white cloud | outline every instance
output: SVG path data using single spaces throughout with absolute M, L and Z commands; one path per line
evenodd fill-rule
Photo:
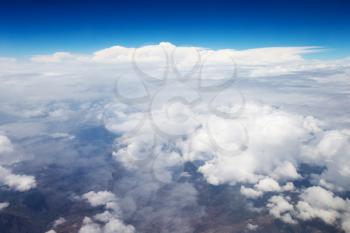
M 0 166 L 0 183 L 1 183 L 15 190 L 23 192 L 23 191 L 27 191 L 31 189 L 36 187 L 36 184 L 35 177 L 31 176 L 14 174 L 9 170 L 5 168 Z
M 265 192 L 281 192 L 285 194 L 296 189 L 291 181 L 303 178 L 298 172 L 300 163 L 316 164 L 328 168 L 319 176 L 329 183 L 331 177 L 337 179 L 340 174 L 346 181 L 348 160 L 346 156 L 349 143 L 348 136 L 348 130 L 325 130 L 323 122 L 312 116 L 301 114 L 254 102 L 245 102 L 243 110 L 233 120 L 217 116 L 212 111 L 199 107 L 190 112 L 173 109 L 176 113 L 181 112 L 196 121 L 191 125 L 175 124 L 169 129 L 156 122 L 158 128 L 153 128 L 140 110 L 126 111 L 119 106 L 114 106 L 115 110 L 122 119 L 121 123 L 108 121 L 107 128 L 114 132 L 122 133 L 122 137 L 118 138 L 113 156 L 128 169 L 137 169 L 146 165 L 143 161 L 151 159 L 154 151 L 171 158 L 174 151 L 184 158 L 180 162 L 201 160 L 202 164 L 198 169 L 210 184 L 217 185 L 224 183 L 233 184 L 241 183 L 241 194 L 253 199 L 263 196 Z M 292 203 L 287 197 L 280 195 L 270 199 L 267 206 L 271 214 L 285 222 L 295 224 L 300 219 L 320 218 L 329 223 L 334 223 L 332 219 L 340 219 L 342 211 L 318 209 L 303 199 L 303 194 L 299 203 Z M 166 100 L 152 110 L 152 114 L 159 114 L 162 122 L 168 122 L 167 116 L 161 115 L 168 108 Z M 172 128 L 185 133 L 185 137 L 173 137 Z M 159 127 L 162 132 L 170 132 L 170 136 L 165 134 L 158 140 Z M 167 181 L 171 180 L 171 173 L 164 173 Z M 179 163 L 170 164 L 169 168 L 178 166 Z M 343 169 L 331 169 L 340 165 Z M 329 171 L 337 172 L 338 177 Z M 174 112 L 167 111 L 170 115 Z M 347 185 L 341 184 L 346 189 Z M 184 129 L 190 131 L 180 131 Z M 156 136 L 157 140 L 153 140 Z
M 15 162 L 19 162 L 21 156 L 17 154 L 14 155 L 10 152 L 14 152 L 14 147 L 8 137 L 1 135 L 0 136 L 0 184 L 6 185 L 7 186 L 12 189 L 19 191 L 26 191 L 36 187 L 36 184 L 35 177 L 31 176 L 14 174 L 11 170 L 2 166 L 3 165 L 8 165 Z M 7 153 L 11 153 L 9 155 L 9 156 L 4 157 Z
M 111 219 L 104 227 L 104 233 L 133 233 L 135 232 L 135 228 L 134 227 L 130 225 L 126 225 L 121 221 L 118 219 Z
M 326 131 L 321 139 L 315 147 L 310 150 L 309 154 L 311 159 L 315 161 L 322 166 L 328 167 L 323 173 L 319 176 L 320 184 L 326 187 L 331 188 L 334 190 L 347 190 L 350 186 L 350 133 L 349 129 L 344 129 L 342 130 L 334 130 Z
M 55 228 L 60 225 L 64 224 L 66 221 L 66 219 L 62 217 L 61 217 L 57 219 L 56 219 L 53 224 L 54 229 Z
M 9 206 L 9 203 L 7 202 L 4 202 L 0 203 L 0 211 L 4 210 L 5 209 Z
M 134 233 L 135 231 L 134 227 L 130 225 L 126 225 L 121 221 L 119 219 L 113 218 L 109 219 L 106 224 L 102 226 L 91 219 L 92 218 L 85 217 L 83 221 L 83 224 L 79 231 L 79 233 Z
M 105 206 L 109 203 L 114 202 L 116 202 L 116 196 L 112 193 L 108 191 L 101 191 L 97 192 L 91 191 L 92 192 L 85 193 L 82 197 L 82 198 L 87 200 L 93 207 L 101 206 Z
M 280 185 L 274 180 L 270 178 L 265 178 L 261 180 L 255 185 L 256 189 L 257 189 L 263 192 L 279 192 L 281 189 Z
M 292 224 L 295 224 L 296 222 L 293 218 L 291 214 L 291 212 L 294 212 L 294 208 L 292 204 L 289 203 L 289 200 L 282 196 L 272 196 L 268 201 L 267 207 L 269 208 L 269 213 L 276 218 L 277 218 L 283 221 L 284 222 Z
M 271 215 L 287 223 L 294 224 L 299 220 L 305 221 L 315 219 L 319 219 L 330 225 L 339 226 L 347 233 L 349 232 L 350 203 L 348 199 L 342 199 L 330 191 L 318 186 L 313 186 L 303 190 L 299 196 L 299 201 L 293 204 L 289 197 L 277 196 L 271 197 L 268 201 L 267 207 Z
M 141 133 L 131 134 L 125 133 L 118 141 L 122 146 L 117 146 L 114 156 L 118 161 L 127 164 L 128 169 L 132 168 L 131 164 L 137 168 L 146 164 L 135 162 L 149 157 L 154 148 L 170 148 L 164 154 L 170 157 L 172 151 L 180 150 L 185 158 L 192 161 L 201 159 L 205 164 L 198 169 L 210 183 L 214 185 L 225 183 L 248 183 L 249 187 L 241 186 L 241 194 L 252 199 L 259 198 L 266 192 L 289 192 L 295 190 L 293 183 L 288 181 L 302 178 L 296 169 L 300 163 L 309 162 L 310 150 L 313 155 L 319 151 L 318 146 L 328 133 L 322 129 L 320 121 L 312 117 L 294 114 L 264 105 L 248 102 L 241 116 L 233 120 L 242 124 L 232 123 L 230 119 L 214 118 L 214 124 L 220 132 L 216 136 L 214 144 L 211 137 L 203 136 L 207 134 L 205 120 L 209 118 L 207 112 L 200 110 L 195 117 L 202 126 L 197 129 L 187 138 L 173 138 L 169 141 L 166 137 L 151 143 L 144 138 L 150 139 L 157 134 L 151 127 L 141 128 Z M 287 223 L 296 224 L 298 219 L 310 219 L 318 217 L 329 223 L 333 223 L 332 219 L 338 219 L 340 215 L 334 210 L 318 209 L 306 200 L 310 191 L 306 189 L 305 194 L 300 195 L 301 200 L 296 204 L 291 203 L 287 197 L 281 196 L 275 196 L 268 201 L 267 207 L 272 215 Z M 240 125 L 244 125 L 246 131 L 249 136 L 249 140 L 243 140 L 236 134 L 240 129 Z M 227 147 L 231 139 L 237 146 Z M 327 160 L 318 160 L 317 164 L 326 164 Z M 124 125 L 128 125 L 127 119 L 124 115 Z M 309 144 L 304 143 L 310 141 L 314 142 Z M 128 156 L 122 155 L 127 151 Z M 322 203 L 327 200 L 318 200 Z M 221 123 L 226 127 L 220 127 Z M 122 160 L 128 158 L 126 162 Z
M 248 229 L 246 230 L 252 231 L 256 231 L 258 229 L 258 225 L 250 223 L 248 223 L 246 227 Z
M 263 194 L 263 192 L 261 191 L 250 188 L 245 188 L 247 187 L 242 186 L 240 190 L 241 194 L 249 198 L 255 199 L 262 196 Z
M 329 224 L 333 224 L 339 216 L 339 214 L 336 210 L 332 209 L 324 209 L 311 206 L 309 203 L 303 201 L 299 201 L 296 207 L 298 211 L 298 217 L 301 219 L 306 220 L 310 220 L 316 218 L 318 218 Z
M 90 219 L 91 218 L 85 217 L 83 221 L 82 227 L 80 228 L 79 233 L 103 233 L 101 227 Z
M 316 207 L 324 209 L 343 209 L 345 208 L 347 203 L 342 198 L 336 197 L 333 193 L 322 188 L 317 186 L 313 186 L 308 188 L 304 190 L 302 194 L 300 195 L 301 199 L 307 202 L 314 207 Z
M 273 172 L 272 176 L 277 178 L 278 179 L 284 179 L 282 178 L 289 179 L 297 179 L 302 177 L 298 174 L 298 173 L 295 167 L 291 162 L 287 161 L 286 162 L 277 167 Z
M 12 152 L 14 150 L 13 146 L 11 142 L 8 138 L 9 137 L 3 136 L 5 135 L 0 135 L 0 154 L 5 153 Z
M 177 74 L 185 77 L 196 69 L 199 63 L 203 63 L 202 70 L 203 77 L 210 78 L 226 77 L 231 71 L 227 70 L 227 61 L 231 67 L 232 61 L 240 67 L 241 76 L 250 77 L 268 77 L 284 75 L 315 70 L 326 70 L 346 67 L 346 59 L 330 61 L 310 60 L 303 58 L 304 54 L 316 53 L 324 49 L 317 47 L 310 46 L 300 47 L 275 47 L 259 48 L 243 50 L 226 49 L 218 50 L 211 50 L 206 48 L 194 47 L 176 46 L 167 42 L 162 42 L 155 45 L 148 45 L 137 48 L 118 46 L 114 46 L 97 51 L 92 54 L 87 54 L 83 55 L 66 52 L 59 52 L 47 55 L 36 55 L 31 58 L 32 62 L 45 64 L 50 63 L 62 63 L 87 64 L 95 66 L 106 64 L 122 66 L 130 70 L 132 61 L 143 71 L 153 77 L 158 77 L 164 75 L 164 68 L 171 64 L 175 64 Z M 213 71 L 221 73 L 214 75 Z
M 56 233 L 56 231 L 51 229 L 52 230 L 50 230 L 45 233 Z
M 326 222 L 326 223 L 331 224 L 335 223 L 336 219 L 340 217 L 340 212 L 344 210 L 350 203 L 346 201 L 341 198 L 337 197 L 331 192 L 326 190 L 321 187 L 314 186 L 304 190 L 300 196 L 301 200 L 297 203 L 296 207 L 298 212 L 298 217 L 304 220 L 307 220 L 315 218 L 319 218 Z
M 92 207 L 104 206 L 105 210 L 104 212 L 95 215 L 92 219 L 88 217 L 84 217 L 83 223 L 78 233 L 134 233 L 135 229 L 132 225 L 128 225 L 124 223 L 121 219 L 121 212 L 119 208 L 119 204 L 117 202 L 117 197 L 112 193 L 107 191 L 103 191 L 95 192 L 91 191 L 83 195 L 82 198 L 87 200 Z
M 216 118 L 212 125 L 222 124 L 226 126 L 219 129 L 227 132 L 229 136 L 222 139 L 216 136 L 215 144 L 226 145 L 227 138 L 232 140 L 234 143 L 238 143 L 234 153 L 215 151 L 215 146 L 206 152 L 214 151 L 213 159 L 207 160 L 203 166 L 199 169 L 204 175 L 210 183 L 215 184 L 227 182 L 242 182 L 257 183 L 261 178 L 261 176 L 271 175 L 279 180 L 294 179 L 300 178 L 293 164 L 301 160 L 300 155 L 303 150 L 303 141 L 311 138 L 313 131 L 305 126 L 304 122 L 310 119 L 304 117 L 289 113 L 266 106 L 261 105 L 254 103 L 246 103 L 244 111 L 240 117 L 234 120 L 236 124 L 230 124 L 231 120 Z M 192 140 L 196 142 L 198 134 L 198 140 L 202 140 L 202 135 L 205 128 L 193 133 Z M 278 184 L 274 183 L 274 191 L 279 190 Z M 243 137 L 236 133 L 242 131 Z M 235 141 L 235 136 L 241 138 Z M 205 144 L 210 145 L 210 140 Z M 241 130 L 243 124 L 245 130 Z M 245 136 L 248 140 L 242 140 Z M 191 154 L 197 151 L 190 151 Z

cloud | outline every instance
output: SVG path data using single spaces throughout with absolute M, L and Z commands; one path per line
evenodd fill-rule
M 8 153 L 13 151 L 14 150 L 13 146 L 11 142 L 6 136 L 2 135 L 0 135 L 0 154 L 4 153 Z
M 300 164 L 307 163 L 320 165 L 333 166 L 334 160 L 329 161 L 329 157 L 345 156 L 348 144 L 347 131 L 337 130 L 332 131 L 322 128 L 323 122 L 311 116 L 298 114 L 286 111 L 270 106 L 254 102 L 246 102 L 243 110 L 238 117 L 231 119 L 223 118 L 216 116 L 212 117 L 213 112 L 199 108 L 186 115 L 197 120 L 193 125 L 184 126 L 181 121 L 177 126 L 177 130 L 193 128 L 192 132 L 183 137 L 173 137 L 172 134 L 157 138 L 159 131 L 146 123 L 140 127 L 138 133 L 127 133 L 132 131 L 143 116 L 140 112 L 130 111 L 130 122 L 128 122 L 127 112 L 123 111 L 121 107 L 115 106 L 115 112 L 122 111 L 117 115 L 123 115 L 122 128 L 119 124 L 119 131 L 123 136 L 116 140 L 116 149 L 113 155 L 115 159 L 128 169 L 134 170 L 146 165 L 144 161 L 148 159 L 155 159 L 151 156 L 156 151 L 170 159 L 175 151 L 185 159 L 179 162 L 192 161 L 201 161 L 198 171 L 203 174 L 209 184 L 218 185 L 225 183 L 232 184 L 242 183 L 240 191 L 242 195 L 252 199 L 260 198 L 268 192 L 284 194 L 275 195 L 268 200 L 266 206 L 272 216 L 290 224 L 296 224 L 301 219 L 306 221 L 317 217 L 330 224 L 335 224 L 335 220 L 342 221 L 341 216 L 346 212 L 336 210 L 334 206 L 322 207 L 315 206 L 308 197 L 316 195 L 312 189 L 302 189 L 297 203 L 293 203 L 287 193 L 296 189 L 293 180 L 304 179 L 298 171 Z M 166 102 L 158 108 L 152 109 L 155 114 L 161 114 L 167 107 Z M 178 166 L 178 162 L 171 164 L 167 167 L 163 161 L 163 167 L 169 171 Z M 324 195 L 325 199 L 317 200 L 325 205 L 329 200 L 329 195 Z M 321 173 L 321 178 L 327 174 L 327 169 Z M 117 129 L 111 125 L 115 124 L 108 124 L 108 128 Z M 212 130 L 208 130 L 211 124 L 215 126 Z M 344 167 L 345 163 L 337 165 Z M 172 180 L 170 175 L 167 182 Z M 158 139 L 153 141 L 154 136 Z
M 124 191 L 127 197 L 119 198 L 110 191 L 88 192 L 81 197 L 93 207 L 103 208 L 103 212 L 84 219 L 80 232 L 136 231 L 134 227 L 124 223 L 122 215 L 129 216 L 137 210 L 145 216 L 156 218 L 160 222 L 176 226 L 178 232 L 191 232 L 189 217 L 177 209 L 185 203 L 200 209 L 196 201 L 197 190 L 190 183 L 176 184 L 178 180 L 185 179 L 183 175 L 184 163 L 193 162 L 197 167 L 199 172 L 210 185 L 239 185 L 241 194 L 248 198 L 263 201 L 272 195 L 264 204 L 272 216 L 288 223 L 319 218 L 328 223 L 338 225 L 349 232 L 349 211 L 339 206 L 348 204 L 348 200 L 338 197 L 340 191 L 349 191 L 350 183 L 350 138 L 347 106 L 350 63 L 348 58 L 327 61 L 304 58 L 305 54 L 320 52 L 320 47 L 281 47 L 240 50 L 230 49 L 214 50 L 205 48 L 174 45 L 167 42 L 136 48 L 115 46 L 97 51 L 91 54 L 77 54 L 62 52 L 46 55 L 38 55 L 25 62 L 0 58 L 0 82 L 1 116 L 5 119 L 0 127 L 9 137 L 24 141 L 46 136 L 53 138 L 73 138 L 69 133 L 54 133 L 69 131 L 86 124 L 102 125 L 116 136 L 113 147 L 112 158 L 128 176 L 112 184 Z M 15 190 L 24 191 L 36 186 L 35 177 L 14 174 L 8 163 L 0 167 L 0 182 Z M 157 209 L 151 211 L 142 207 L 164 187 L 173 190 Z M 14 147 L 7 136 L 0 136 L 0 157 L 14 154 Z M 300 164 L 325 168 L 319 172 L 303 171 Z M 303 179 L 321 187 L 300 187 L 294 182 Z M 220 88 L 211 84 L 226 84 L 226 80 L 235 81 L 233 86 Z M 120 93 L 112 93 L 115 86 L 119 87 Z M 138 102 L 129 101 L 136 95 Z M 165 78 L 165 86 L 158 86 Z M 169 220 L 174 215 L 182 217 Z
M 7 202 L 2 202 L 4 203 L 0 203 L 0 211 L 1 211 L 7 208 L 10 204 Z
M 79 233 L 134 233 L 135 229 L 130 225 L 126 225 L 118 219 L 109 219 L 107 223 L 102 227 L 93 220 L 91 218 L 85 217 L 83 221 L 83 224 L 79 231 Z
M 284 179 L 282 178 L 289 179 L 297 179 L 301 178 L 301 177 L 300 173 L 299 175 L 295 167 L 291 162 L 287 161 L 286 162 L 282 164 L 273 171 L 273 176 L 277 178 L 278 179 Z
M 83 61 L 87 59 L 80 55 L 78 55 L 72 54 L 68 52 L 57 52 L 51 55 L 37 55 L 32 57 L 31 60 L 31 61 L 41 63 L 55 63 L 71 61 Z
M 272 196 L 268 201 L 267 207 L 269 208 L 269 213 L 276 218 L 280 219 L 286 223 L 295 224 L 296 222 L 292 217 L 290 212 L 292 212 L 294 211 L 294 207 L 289 202 L 289 200 L 282 196 Z
M 54 229 L 55 228 L 60 225 L 64 224 L 66 221 L 66 219 L 62 217 L 61 217 L 57 219 L 56 219 L 53 224 Z
M 308 60 L 303 57 L 305 54 L 316 53 L 324 50 L 323 48 L 314 46 L 294 47 L 272 47 L 241 50 L 229 49 L 213 50 L 206 48 L 186 46 L 176 46 L 168 42 L 162 42 L 155 45 L 148 45 L 136 48 L 131 47 L 115 46 L 96 51 L 92 54 L 74 54 L 67 52 L 58 52 L 47 55 L 37 55 L 32 57 L 31 61 L 35 63 L 71 64 L 89 64 L 89 66 L 112 65 L 121 66 L 127 69 L 131 69 L 132 62 L 143 71 L 153 77 L 162 77 L 166 68 L 171 64 L 175 65 L 176 74 L 186 77 L 199 67 L 198 63 L 204 63 L 201 68 L 203 78 L 217 78 L 228 77 L 227 72 L 231 72 L 227 65 L 233 66 L 232 61 L 240 67 L 241 76 L 254 78 L 259 77 L 272 77 L 316 70 L 320 71 L 332 69 L 341 69 L 347 66 L 346 59 L 341 59 L 332 61 Z
M 249 198 L 255 199 L 262 196 L 264 192 L 256 190 L 251 188 L 247 188 L 243 186 L 242 186 L 240 190 L 241 194 Z
M 238 118 L 233 120 L 216 117 L 211 117 L 211 113 L 199 112 L 188 116 L 198 119 L 192 125 L 174 124 L 179 133 L 182 127 L 186 130 L 194 129 L 193 133 L 184 141 L 180 138 L 175 139 L 158 139 L 156 146 L 171 143 L 171 140 L 179 144 L 174 146 L 181 150 L 184 158 L 192 161 L 203 158 L 203 153 L 208 154 L 204 159 L 205 164 L 198 169 L 206 178 L 208 182 L 213 184 L 242 182 L 255 183 L 267 175 L 271 175 L 282 181 L 302 178 L 296 171 L 297 162 L 301 160 L 300 155 L 303 150 L 303 141 L 311 139 L 315 129 L 310 128 L 305 124 L 311 118 L 289 113 L 266 106 L 253 103 L 246 103 L 244 113 Z M 114 157 L 119 161 L 123 160 L 131 163 L 138 161 L 138 157 L 145 157 L 150 151 L 149 145 L 153 144 L 151 139 L 158 133 L 152 127 L 146 126 L 137 134 L 125 135 L 118 140 L 121 145 L 114 153 Z M 126 121 L 118 126 L 124 125 L 135 126 L 134 117 L 137 113 L 131 113 L 130 122 Z M 162 121 L 167 121 L 166 116 L 161 115 L 165 111 L 154 109 L 155 113 L 164 118 Z M 140 122 L 144 115 L 138 114 Z M 209 130 L 210 125 L 215 126 L 213 130 Z M 286 129 L 281 131 L 281 127 Z M 162 130 L 167 132 L 167 128 Z M 205 122 L 209 121 L 209 125 Z
M 263 192 L 277 192 L 281 190 L 281 188 L 279 184 L 274 180 L 270 178 L 265 178 L 261 180 L 254 186 L 257 188 L 257 189 Z
M 317 47 L 278 47 L 262 48 L 242 50 L 225 49 L 221 50 L 213 50 L 197 47 L 179 47 L 167 42 L 162 42 L 157 45 L 149 45 L 138 48 L 130 48 L 119 46 L 115 46 L 94 52 L 93 60 L 99 62 L 112 62 L 116 63 L 121 62 L 126 62 L 131 60 L 133 55 L 137 55 L 140 57 L 138 61 L 143 62 L 160 62 L 164 60 L 164 50 L 168 51 L 175 50 L 175 56 L 180 58 L 185 63 L 189 61 L 195 61 L 198 60 L 192 57 L 198 57 L 198 53 L 201 55 L 214 55 L 215 59 L 211 58 L 211 61 L 219 65 L 222 59 L 228 56 L 232 57 L 234 60 L 244 64 L 256 64 L 280 64 L 285 62 L 298 61 L 303 61 L 302 55 L 319 52 L 321 48 Z M 186 65 L 185 64 L 179 64 L 180 68 Z
M 318 186 L 313 186 L 302 190 L 299 196 L 299 200 L 295 203 L 293 203 L 290 197 L 278 196 L 274 196 L 269 199 L 267 206 L 270 214 L 286 223 L 295 224 L 300 220 L 305 221 L 315 219 L 319 219 L 330 225 L 340 226 L 346 233 L 350 232 L 349 225 L 350 200 L 340 198 L 330 191 Z
M 350 214 L 348 213 L 343 216 L 342 217 L 341 228 L 347 233 L 349 233 L 350 231 Z
M 258 183 L 254 184 L 254 188 L 246 188 L 245 186 L 241 186 L 240 190 L 241 194 L 249 198 L 254 199 L 261 197 L 264 193 L 269 192 L 273 192 L 277 193 L 282 192 L 289 192 L 295 190 L 294 184 L 292 182 L 288 182 L 284 185 L 280 187 L 279 183 L 269 177 L 261 179 Z
M 84 218 L 82 225 L 78 233 L 134 233 L 135 229 L 133 226 L 125 224 L 121 219 L 121 212 L 119 208 L 119 204 L 117 202 L 117 197 L 112 193 L 108 191 L 103 191 L 95 192 L 91 191 L 91 192 L 86 193 L 81 197 L 87 200 L 90 204 L 90 205 L 94 207 L 102 206 L 106 209 L 103 213 L 97 214 L 92 219 L 88 217 Z
M 15 161 L 16 162 L 20 161 L 20 156 L 10 154 L 13 158 L 9 160 L 7 157 L 4 157 L 4 154 L 14 152 L 14 147 L 8 137 L 4 136 L 5 135 L 0 135 L 0 184 L 6 185 L 12 189 L 19 191 L 26 191 L 36 187 L 36 184 L 35 177 L 31 176 L 14 174 L 10 169 L 3 167 L 3 165 L 7 165 L 11 164 Z
M 131 111 L 130 123 L 126 112 L 116 105 L 115 112 L 122 111 L 123 119 L 123 130 L 118 130 L 123 136 L 116 140 L 116 149 L 113 154 L 114 158 L 128 169 L 133 170 L 145 166 L 145 160 L 154 159 L 152 156 L 155 151 L 161 155 L 171 159 L 175 151 L 185 159 L 166 166 L 167 162 L 162 162 L 163 169 L 169 171 L 186 161 L 201 161 L 198 171 L 203 174 L 209 184 L 218 185 L 225 183 L 232 184 L 242 183 L 240 191 L 242 195 L 252 199 L 261 198 L 266 192 L 279 193 L 286 193 L 286 195 L 276 195 L 269 199 L 266 205 L 271 215 L 287 223 L 296 224 L 299 219 L 309 220 L 315 218 L 320 218 L 331 224 L 344 213 L 317 207 L 310 202 L 307 197 L 315 195 L 308 189 L 302 190 L 299 203 L 291 203 L 288 193 L 296 189 L 292 181 L 304 178 L 298 171 L 299 165 L 305 163 L 332 166 L 335 160 L 329 161 L 329 157 L 345 156 L 348 144 L 347 131 L 336 130 L 332 131 L 322 128 L 323 122 L 311 116 L 306 116 L 281 110 L 270 106 L 254 102 L 246 102 L 240 116 L 233 119 L 229 119 L 211 116 L 212 112 L 199 108 L 186 115 L 197 120 L 193 125 L 178 124 L 176 130 L 193 128 L 192 132 L 183 137 L 173 137 L 172 134 L 157 138 L 159 131 L 146 123 L 135 133 L 128 134 L 128 130 L 133 131 L 139 116 L 139 123 L 143 116 L 140 112 Z M 156 114 L 161 114 L 167 107 L 166 102 L 160 107 L 151 110 Z M 327 203 L 327 199 L 321 199 L 319 203 Z M 166 179 L 168 183 L 172 180 L 171 175 L 165 175 L 171 177 Z M 325 176 L 327 169 L 321 173 L 321 177 Z M 209 130 L 210 124 L 214 126 L 214 130 Z M 337 165 L 344 167 L 345 163 Z M 312 160 L 316 156 L 318 160 Z M 154 136 L 158 139 L 153 141 Z M 337 145 L 332 147 L 327 145 Z
M 256 231 L 258 229 L 258 225 L 252 224 L 253 223 L 248 223 L 246 227 L 248 231 Z
M 350 203 L 349 203 L 341 198 L 337 197 L 331 192 L 317 186 L 306 188 L 300 196 L 301 200 L 297 203 L 296 207 L 298 212 L 298 218 L 305 220 L 313 219 L 314 218 L 318 218 L 322 219 L 325 223 L 331 224 L 335 223 L 336 219 L 340 217 L 340 212 L 338 211 L 343 211 Z
M 216 184 L 228 182 L 229 183 L 242 182 L 255 183 L 265 176 L 270 176 L 278 178 L 280 180 L 292 180 L 300 177 L 296 171 L 295 166 L 301 160 L 300 155 L 303 149 L 303 141 L 310 139 L 313 130 L 304 125 L 308 118 L 300 116 L 269 107 L 253 103 L 246 103 L 244 111 L 241 116 L 233 121 L 219 118 L 214 118 L 213 125 L 226 125 L 219 130 L 228 134 L 227 138 L 232 142 L 237 143 L 235 147 L 239 149 L 231 153 L 219 150 L 215 152 L 215 148 L 211 147 L 211 151 L 214 151 L 212 158 L 206 161 L 199 169 L 207 179 L 209 183 Z M 212 132 L 216 138 L 216 144 L 221 146 L 225 144 L 225 138 L 218 138 L 216 132 Z M 192 137 L 193 141 L 200 140 L 197 135 L 201 137 L 203 129 L 198 132 L 194 133 Z M 279 189 L 278 185 L 270 177 L 266 182 L 271 181 L 269 186 L 273 185 L 275 190 Z M 239 141 L 245 137 L 250 138 L 245 141 Z M 286 171 L 281 176 L 281 171 Z M 244 134 L 237 134 L 237 132 L 241 132 Z M 197 153 L 195 150 L 190 153 Z M 260 188 L 263 190 L 263 183 Z M 244 126 L 244 130 L 242 132 L 242 126 Z M 211 144 L 210 139 L 207 144 Z M 236 136 L 239 139 L 235 140 Z
M 101 191 L 97 192 L 91 191 L 92 192 L 85 193 L 82 197 L 82 198 L 87 200 L 93 207 L 101 206 L 105 206 L 109 204 L 109 203 L 113 203 L 116 202 L 116 197 L 113 193 L 106 191 Z
M 92 221 L 92 219 L 85 217 L 83 221 L 83 224 L 79 231 L 79 233 L 103 233 L 103 232 L 100 226 Z
M 126 225 L 121 221 L 118 219 L 113 219 L 109 221 L 108 222 L 104 227 L 104 233 L 114 233 L 118 232 L 123 233 L 134 233 L 135 231 L 134 227 L 130 225 Z
M 36 187 L 36 182 L 35 177 L 31 176 L 14 174 L 9 170 L 5 168 L 0 166 L 0 183 L 1 183 L 15 190 L 23 192 L 23 191 L 27 191 L 31 189 Z

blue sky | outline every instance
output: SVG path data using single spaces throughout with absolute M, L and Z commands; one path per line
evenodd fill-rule
M 0 1 L 0 56 L 22 56 L 59 51 L 68 51 L 82 53 L 90 52 L 113 45 L 135 46 L 166 41 L 179 45 L 193 45 L 214 48 L 235 48 L 239 49 L 259 47 L 280 46 L 321 46 L 331 49 L 320 56 L 331 57 L 342 57 L 350 54 L 350 1 L 339 0 L 325 1 L 319 0 L 289 1 L 166 1 L 57 1 Z

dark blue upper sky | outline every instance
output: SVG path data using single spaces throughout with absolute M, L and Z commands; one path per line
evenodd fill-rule
M 335 57 L 350 55 L 350 1 L 342 0 L 323 1 L 319 0 L 289 1 L 285 0 L 237 1 L 150 1 L 94 1 L 90 0 L 80 1 L 36 1 L 24 0 L 0 1 L 0 56 L 21 56 L 58 51 L 89 52 L 116 44 L 128 46 L 136 46 L 164 41 L 168 41 L 178 45 L 194 45 L 215 48 L 238 48 L 236 49 L 273 46 L 302 46 L 309 45 L 322 46 L 332 49 L 326 55 Z

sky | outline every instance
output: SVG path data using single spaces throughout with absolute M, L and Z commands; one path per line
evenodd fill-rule
M 16 1 L 0 1 L 0 56 L 13 56 L 17 57 L 61 51 L 67 51 L 79 53 L 88 53 L 117 44 L 125 46 L 139 46 L 167 41 L 177 45 L 194 45 L 216 49 L 223 48 L 230 48 L 241 49 L 263 47 L 288 46 L 320 46 L 328 49 L 318 57 L 332 58 L 345 57 L 350 53 L 350 26 L 350 2 L 342 0 L 322 1 L 311 0 L 303 1 L 239 1 L 143 1 L 97 1 L 93 0 L 81 1 Z
M 34 233 L 78 232 L 83 233 L 138 233 L 159 232 L 163 233 L 224 232 L 234 228 L 237 232 L 313 232 L 350 233 L 350 92 L 349 3 L 342 1 L 203 1 L 194 2 L 176 1 L 115 2 L 91 1 L 0 1 L 0 229 L 24 229 Z

